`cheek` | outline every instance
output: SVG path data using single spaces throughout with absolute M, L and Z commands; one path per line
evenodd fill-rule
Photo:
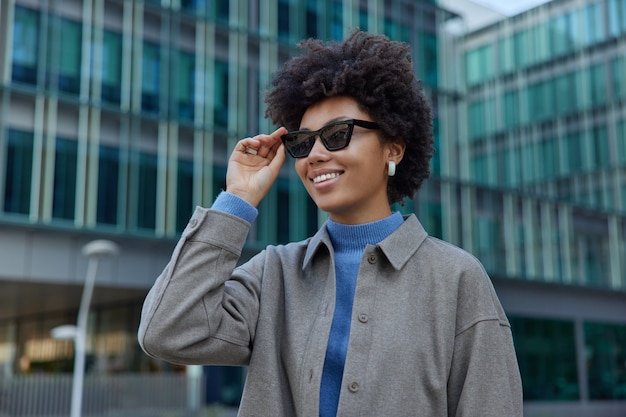
M 299 158 L 301 159 L 297 159 L 294 166 L 297 174 L 303 182 L 304 183 L 306 183 L 306 158 Z

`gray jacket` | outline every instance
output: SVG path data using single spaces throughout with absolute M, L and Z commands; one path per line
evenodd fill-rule
M 454 246 L 428 236 L 415 216 L 410 214 L 399 229 L 378 245 L 366 247 L 361 261 L 356 288 L 351 329 L 338 412 L 340 416 L 404 417 L 409 416 L 522 417 L 521 383 L 509 325 L 492 285 L 482 266 L 474 257 Z M 318 416 L 321 375 L 334 308 L 335 280 L 333 249 L 325 226 L 311 239 L 282 246 L 270 246 L 241 266 L 236 268 L 250 225 L 237 217 L 209 209 L 197 208 L 174 251 L 171 259 L 145 299 L 138 336 L 141 347 L 150 355 L 173 363 L 248 365 L 248 373 L 238 415 L 269 417 Z

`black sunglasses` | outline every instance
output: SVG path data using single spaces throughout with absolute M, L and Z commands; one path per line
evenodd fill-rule
M 355 119 L 349 119 L 331 123 L 316 131 L 304 130 L 289 132 L 281 137 L 282 141 L 290 155 L 295 158 L 301 158 L 305 157 L 309 154 L 315 143 L 317 136 L 319 136 L 327 150 L 332 151 L 336 151 L 344 148 L 349 145 L 355 125 L 369 129 L 379 129 L 379 125 L 374 122 Z

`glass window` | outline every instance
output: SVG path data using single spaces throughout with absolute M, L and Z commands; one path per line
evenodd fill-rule
M 617 159 L 617 163 L 626 163 L 626 121 L 624 120 L 618 122 L 616 135 Z M 626 194 L 624 197 L 626 198 Z M 626 209 L 626 205 L 624 208 Z
M 626 400 L 626 325 L 620 324 L 594 323 L 585 323 L 584 327 L 587 363 L 589 396 L 591 400 Z
M 314 37 L 318 37 L 318 16 L 317 5 L 319 4 L 318 0 L 307 0 L 306 7 L 306 30 L 305 35 L 307 38 Z M 365 26 L 361 26 L 365 31 Z
M 606 78 L 604 68 L 604 64 L 598 64 L 589 68 L 588 75 L 589 73 L 590 97 L 590 104 L 593 106 L 604 104 L 607 100 Z
M 117 223 L 118 187 L 119 165 L 119 149 L 115 147 L 104 145 L 100 145 L 99 154 L 98 177 L 97 204 L 97 222 L 100 223 L 113 225 Z
M 276 235 L 277 239 L 277 243 L 286 243 L 290 241 L 290 223 L 289 219 L 290 215 L 290 200 L 289 183 L 288 179 L 282 178 L 279 177 L 276 182 L 277 194 L 277 217 L 276 225 L 277 231 Z
M 142 95 L 142 110 L 151 113 L 159 113 L 159 108 L 160 73 L 161 67 L 161 61 L 159 45 L 147 42 L 144 42 L 143 46 L 141 87 Z
M 565 145 L 566 160 L 568 165 L 568 169 L 567 173 L 571 174 L 583 171 L 583 146 L 582 137 L 580 132 L 574 132 L 567 135 L 564 145 Z
M 576 110 L 577 106 L 577 88 L 575 88 L 575 73 L 570 73 L 568 74 L 560 75 L 556 80 L 554 84 L 556 90 L 554 95 L 556 102 L 556 111 L 557 115 L 562 116 L 570 113 Z
M 502 38 L 498 41 L 500 70 L 503 73 L 509 72 L 515 69 L 514 65 L 513 50 L 513 42 L 511 36 L 507 36 Z
M 7 132 L 7 146 L 5 158 L 6 163 L 4 191 L 4 211 L 13 213 L 28 214 L 30 210 L 30 200 L 33 158 L 33 133 L 9 129 Z
M 468 122 L 468 134 L 470 140 L 478 138 L 485 135 L 486 131 L 486 118 L 485 111 L 486 113 L 485 105 L 485 101 L 474 101 L 469 104 L 468 113 L 469 113 Z
M 579 399 L 579 388 L 577 376 L 574 323 L 570 321 L 532 318 L 509 317 L 512 329 L 513 337 L 521 375 L 523 382 L 523 394 L 525 400 L 538 401 L 570 401 Z
M 80 91 L 80 77 L 82 42 L 82 28 L 79 22 L 61 19 L 60 24 L 61 31 L 60 36 L 58 80 L 58 90 L 77 95 Z
M 609 13 L 608 11 L 609 23 L 609 32 L 611 36 L 619 36 L 622 30 L 622 25 L 626 25 L 625 20 L 626 22 L 626 2 L 622 0 L 609 0 L 608 3 Z
M 53 201 L 52 214 L 53 218 L 66 219 L 74 219 L 75 212 L 77 161 L 77 152 L 78 146 L 77 140 L 61 138 L 56 139 L 55 155 L 54 178 Z
M 624 74 L 626 74 L 626 58 L 622 57 L 618 57 L 613 60 L 611 64 L 611 80 L 612 82 L 611 91 L 613 91 L 614 97 L 616 99 L 622 99 L 626 98 L 626 78 Z
M 193 121 L 195 108 L 194 94 L 195 90 L 195 55 L 190 53 L 179 51 L 178 55 L 176 77 L 175 75 L 177 107 L 178 109 L 178 117 L 183 120 Z
M 137 225 L 139 228 L 154 229 L 156 225 L 157 189 L 157 181 L 158 175 L 157 171 L 158 161 L 157 155 L 149 153 L 140 153 L 138 161 L 138 189 L 136 192 L 138 196 L 137 207 Z
M 608 133 L 606 126 L 599 126 L 592 129 L 591 133 L 592 135 L 591 139 L 592 151 L 592 168 L 596 168 L 599 169 L 608 167 L 611 159 L 610 157 Z
M 513 43 L 515 64 L 516 68 L 523 68 L 531 63 L 531 51 L 533 50 L 532 46 L 530 42 L 530 29 L 526 29 L 513 34 Z
M 102 100 L 114 104 L 120 105 L 121 89 L 122 63 L 122 36 L 118 33 L 111 32 L 106 30 L 103 32 L 102 59 Z
M 215 61 L 214 100 L 214 122 L 216 126 L 226 127 L 228 120 L 228 98 L 229 90 L 228 63 L 221 61 Z
M 584 41 L 585 45 L 588 45 L 602 41 L 604 38 L 604 26 L 602 18 L 602 9 L 599 2 L 596 2 L 587 6 L 583 9 L 584 19 L 584 35 L 585 37 Z
M 343 37 L 343 5 L 342 1 L 333 0 L 330 6 L 331 7 L 330 14 L 330 35 L 332 39 L 337 40 L 341 40 Z
M 178 232 L 182 232 L 186 226 L 193 211 L 193 160 L 182 159 L 178 159 L 177 188 L 176 202 L 177 206 L 176 211 L 176 229 Z
M 519 94 L 517 90 L 513 90 L 505 92 L 503 99 L 503 113 L 504 127 L 507 129 L 513 128 L 519 125 L 520 121 L 519 112 L 520 111 L 519 104 Z
M 571 48 L 571 40 L 569 32 L 569 21 L 567 15 L 559 15 L 549 21 L 549 28 L 550 44 L 552 55 L 557 56 L 569 52 Z
M 278 0 L 278 34 L 280 39 L 284 40 L 288 40 L 290 35 L 289 31 L 290 27 L 289 22 L 290 7 L 289 0 Z
M 39 15 L 36 11 L 22 7 L 16 5 L 15 9 L 13 35 L 12 79 L 14 81 L 36 85 L 37 81 L 38 45 L 39 33 Z
M 494 75 L 492 49 L 492 45 L 484 45 L 466 53 L 466 73 L 467 83 L 470 85 L 478 83 L 490 78 Z

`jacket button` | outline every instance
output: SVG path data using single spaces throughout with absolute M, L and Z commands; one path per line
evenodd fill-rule
M 366 323 L 368 322 L 368 318 L 367 314 L 362 313 L 358 315 L 358 320 L 362 323 Z
M 354 393 L 358 392 L 359 388 L 359 384 L 356 382 L 351 382 L 348 386 L 349 391 L 353 393 Z
M 195 218 L 191 218 L 189 222 L 189 226 L 193 228 L 194 227 L 195 227 L 197 223 L 197 219 Z
M 368 257 L 368 262 L 371 264 L 375 264 L 377 260 L 377 258 L 376 254 L 370 254 Z

